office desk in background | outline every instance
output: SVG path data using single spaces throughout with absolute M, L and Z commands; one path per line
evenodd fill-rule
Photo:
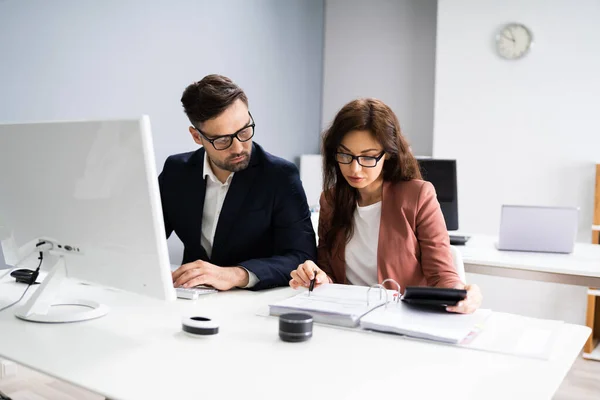
M 600 287 L 600 244 L 576 243 L 573 253 L 569 254 L 499 251 L 496 247 L 497 237 L 482 235 L 472 235 L 470 239 L 465 246 L 457 246 L 462 255 L 466 272 L 522 279 L 568 284 L 589 287 L 586 324 L 593 331 L 584 348 L 584 358 L 600 360 L 600 348 L 598 344 L 600 333 L 600 310 L 596 307 L 599 302 L 595 299 L 600 295 L 600 291 L 594 288 Z
M 204 295 L 196 302 L 181 300 L 169 303 L 102 288 L 70 284 L 65 289 L 73 297 L 84 295 L 107 304 L 112 309 L 106 317 L 81 323 L 55 325 L 30 323 L 15 318 L 12 310 L 0 313 L 0 356 L 54 377 L 108 397 L 123 400 L 210 398 L 318 399 L 327 398 L 351 399 L 382 398 L 399 395 L 406 398 L 489 399 L 523 398 L 532 399 L 550 399 L 560 385 L 589 335 L 588 327 L 563 323 L 549 361 L 461 348 L 442 344 L 407 339 L 394 335 L 358 332 L 316 324 L 313 339 L 303 343 L 285 343 L 278 338 L 278 318 L 257 316 L 258 311 L 268 304 L 297 293 L 287 287 L 262 292 L 236 291 Z M 210 317 L 220 322 L 220 333 L 214 337 L 190 338 L 181 332 L 181 317 L 194 315 Z M 23 286 L 5 280 L 0 286 L 0 304 L 4 304 L 22 294 Z
M 484 235 L 472 235 L 470 239 L 465 246 L 457 246 L 462 255 L 466 272 L 489 275 L 583 286 L 600 286 L 600 246 L 592 244 L 576 243 L 573 253 L 569 254 L 524 252 L 510 251 L 501 251 L 496 248 L 497 237 Z

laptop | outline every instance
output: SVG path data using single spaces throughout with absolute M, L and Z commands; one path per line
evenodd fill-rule
M 575 207 L 555 207 L 533 206 L 503 205 L 502 208 L 499 239 L 497 246 L 499 250 L 563 253 L 572 253 L 574 246 L 578 228 L 578 217 L 579 209 Z

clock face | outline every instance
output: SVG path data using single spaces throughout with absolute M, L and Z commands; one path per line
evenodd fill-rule
M 531 46 L 532 42 L 532 34 L 523 24 L 508 24 L 500 30 L 496 38 L 497 51 L 501 57 L 512 60 L 521 58 L 527 53 Z

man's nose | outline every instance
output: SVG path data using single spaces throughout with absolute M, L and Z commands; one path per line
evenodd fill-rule
M 236 138 L 234 138 L 231 146 L 230 151 L 235 154 L 238 154 L 242 152 L 243 150 L 243 143 L 241 142 Z

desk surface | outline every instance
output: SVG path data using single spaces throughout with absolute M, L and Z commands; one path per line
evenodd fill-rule
M 456 246 L 462 254 L 466 272 L 480 273 L 494 275 L 547 281 L 580 285 L 585 286 L 600 286 L 600 245 L 581 243 L 576 244 L 573 253 L 569 254 L 501 251 L 496 248 L 497 238 L 493 236 L 479 235 L 472 235 L 470 239 L 465 246 Z
M 551 359 L 546 361 L 460 348 L 370 332 L 357 332 L 319 325 L 314 326 L 314 337 L 306 343 L 284 343 L 278 339 L 278 319 L 256 315 L 265 305 L 295 293 L 289 287 L 259 293 L 236 291 L 204 295 L 197 301 L 161 302 L 127 293 L 70 283 L 64 292 L 104 302 L 112 309 L 108 315 L 100 319 L 79 323 L 54 325 L 25 322 L 14 317 L 12 309 L 0 313 L 0 356 L 111 398 L 124 400 L 174 398 L 237 398 L 244 396 L 306 400 L 308 392 L 312 392 L 311 398 L 366 399 L 398 393 L 404 396 L 426 398 L 438 396 L 448 399 L 514 398 L 549 399 L 558 388 L 589 335 L 589 328 L 567 324 L 562 327 Z M 181 317 L 193 315 L 207 316 L 220 321 L 220 332 L 216 337 L 190 338 L 181 332 Z M 0 305 L 20 296 L 23 286 L 13 283 L 0 283 Z

